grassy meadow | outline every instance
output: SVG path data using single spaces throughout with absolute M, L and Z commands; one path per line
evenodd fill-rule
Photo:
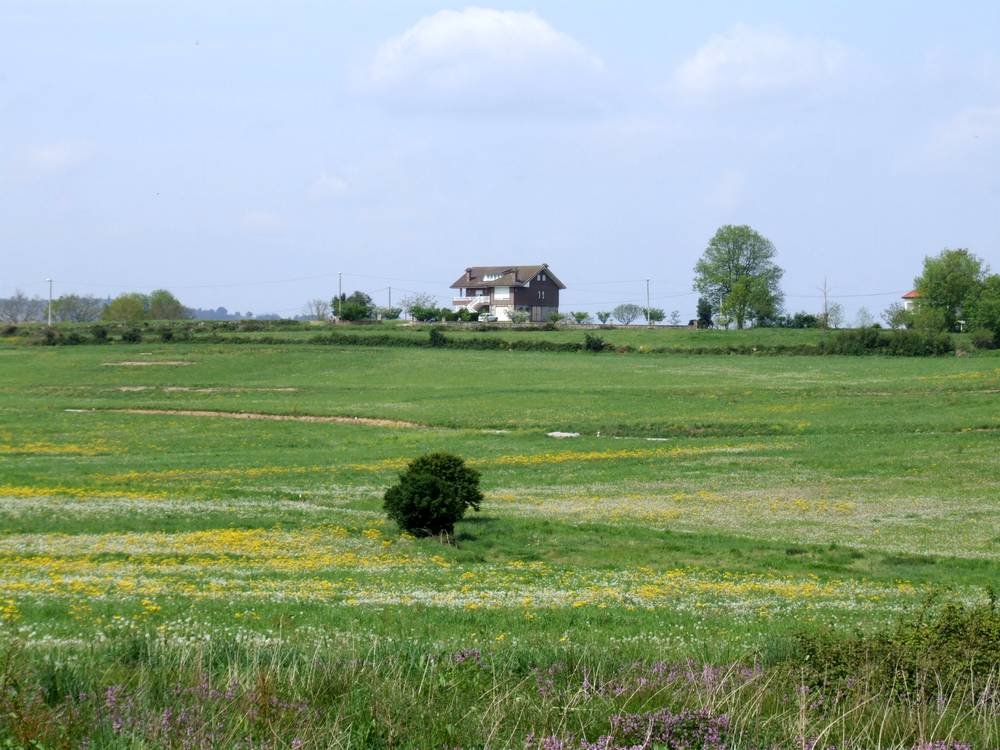
M 867 638 L 941 606 L 984 607 L 1000 580 L 1000 357 L 989 356 L 922 358 L 602 354 L 263 344 L 155 343 L 43 347 L 7 342 L 0 355 L 0 747 L 466 748 L 889 748 L 941 750 L 1000 747 L 1000 664 L 902 685 L 868 670 L 822 679 L 802 655 L 802 634 L 831 639 Z M 438 449 L 460 454 L 481 473 L 486 503 L 458 525 L 456 545 L 400 534 L 381 511 L 381 495 L 410 458 Z M 626 331 L 633 347 L 660 332 Z M 715 333 L 677 331 L 678 343 Z

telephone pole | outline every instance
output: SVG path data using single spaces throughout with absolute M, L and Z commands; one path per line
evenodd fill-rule
M 52 291 L 53 279 L 47 277 L 46 281 L 48 282 L 49 288 L 48 313 L 48 326 L 51 327 L 52 325 L 52 299 L 53 295 Z
M 824 277 L 823 285 L 820 289 L 823 296 L 823 328 L 829 328 L 828 303 L 828 289 L 827 278 Z
M 338 272 L 338 285 L 337 308 L 337 314 L 338 322 L 340 322 L 341 315 L 342 311 L 342 299 L 343 295 L 342 290 L 342 272 Z
M 652 327 L 653 324 L 650 315 L 650 279 L 646 278 L 646 313 L 647 323 L 648 327 Z
M 388 308 L 391 309 L 392 307 L 392 289 L 390 285 L 388 288 Z

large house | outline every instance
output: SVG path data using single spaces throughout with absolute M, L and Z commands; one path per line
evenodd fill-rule
M 560 290 L 567 288 L 551 272 L 547 264 L 538 265 L 470 267 L 450 286 L 462 295 L 453 299 L 453 309 L 457 312 L 464 309 L 471 312 L 493 316 L 500 321 L 511 321 L 511 313 L 515 311 L 528 313 L 531 321 L 538 322 L 546 321 L 552 313 L 558 312 Z

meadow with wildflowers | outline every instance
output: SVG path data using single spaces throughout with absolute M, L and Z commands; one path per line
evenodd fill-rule
M 804 633 L 835 639 L 890 632 L 902 621 L 931 616 L 941 604 L 986 611 L 1000 582 L 1000 357 L 880 358 L 615 354 L 180 343 L 48 348 L 0 344 L 0 747 L 483 748 L 893 748 L 929 750 L 1000 747 L 1000 664 L 981 664 L 966 675 L 916 672 L 888 688 L 873 669 L 820 678 L 800 647 Z M 411 458 L 433 451 L 456 452 L 482 474 L 485 503 L 456 527 L 456 545 L 408 537 L 385 520 L 381 495 Z

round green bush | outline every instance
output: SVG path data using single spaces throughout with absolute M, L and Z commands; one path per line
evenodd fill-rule
M 455 523 L 463 518 L 468 507 L 478 511 L 483 498 L 479 485 L 479 473 L 467 467 L 460 457 L 445 453 L 435 453 L 416 458 L 400 475 L 399 481 L 387 490 L 384 496 L 384 508 L 389 516 L 401 529 L 419 536 L 453 534 Z

